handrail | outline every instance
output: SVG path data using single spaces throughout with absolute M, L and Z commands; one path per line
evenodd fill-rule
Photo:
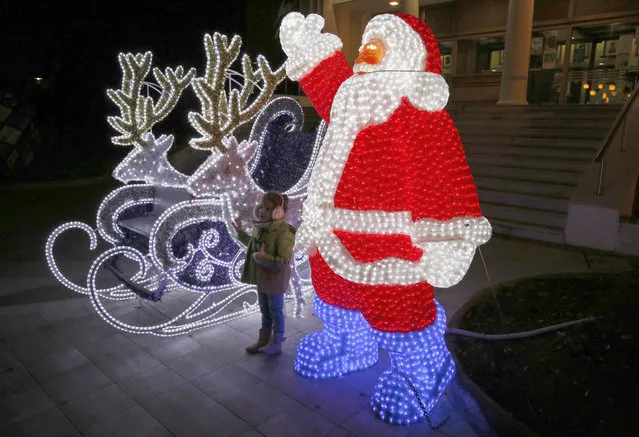
M 602 146 L 597 153 L 595 157 L 595 162 L 600 162 L 604 153 L 608 147 L 610 143 L 612 138 L 616 132 L 620 123 L 625 119 L 628 111 L 638 92 L 639 88 L 639 83 L 634 89 L 629 99 L 625 102 L 614 123 L 612 128 L 608 133 L 604 141 Z
M 637 85 L 617 116 L 601 147 L 595 156 L 595 162 L 600 163 L 596 195 L 599 196 L 603 195 L 604 166 L 605 166 L 604 156 L 614 136 L 617 132 L 620 124 L 622 124 L 622 136 L 619 151 L 623 151 L 625 148 L 625 140 L 628 116 L 629 109 L 637 95 L 639 90 L 639 85 Z

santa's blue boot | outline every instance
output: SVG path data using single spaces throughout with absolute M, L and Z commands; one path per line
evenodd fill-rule
M 371 367 L 378 361 L 378 346 L 373 337 L 372 330 L 360 312 L 339 308 L 323 302 L 319 297 L 314 296 L 314 312 L 323 322 L 323 330 L 304 337 L 298 346 L 294 367 L 297 372 L 306 377 L 317 379 L 333 378 Z
M 455 366 L 452 357 L 445 344 L 444 335 L 446 328 L 446 320 L 443 308 L 435 301 L 437 312 L 435 323 L 422 330 L 406 333 L 389 333 L 373 330 L 375 337 L 382 348 L 386 349 L 390 357 L 391 367 L 382 373 L 377 382 L 371 401 L 371 406 L 378 417 L 386 422 L 398 424 L 407 424 L 419 421 L 432 410 L 455 374 Z

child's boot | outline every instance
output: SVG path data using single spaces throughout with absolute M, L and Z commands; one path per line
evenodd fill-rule
M 255 354 L 259 352 L 261 348 L 269 344 L 273 332 L 269 330 L 269 331 L 261 329 L 259 332 L 259 336 L 257 342 L 249 346 L 245 349 L 247 353 L 251 354 Z
M 274 333 L 269 344 L 265 347 L 259 351 L 265 354 L 271 356 L 279 355 L 282 350 L 282 342 L 286 339 L 282 334 Z
M 378 346 L 373 337 L 371 328 L 360 312 L 339 308 L 323 302 L 319 297 L 314 296 L 314 307 L 315 313 L 323 322 L 323 330 L 304 337 L 298 346 L 294 366 L 296 371 L 307 378 L 322 379 L 338 377 L 348 373 L 365 369 L 374 365 L 378 360 Z
M 371 398 L 371 405 L 377 416 L 386 422 L 398 424 L 409 424 L 424 418 L 425 412 L 429 415 L 455 373 L 455 366 L 451 355 L 445 344 L 444 336 L 446 328 L 446 320 L 443 308 L 435 301 L 437 309 L 436 322 L 422 330 L 405 333 L 391 333 L 374 330 L 374 335 L 382 348 L 386 349 L 390 357 L 391 367 L 380 375 Z

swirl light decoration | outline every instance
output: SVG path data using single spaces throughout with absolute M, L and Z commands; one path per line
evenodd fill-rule
M 283 75 L 283 68 L 273 74 L 263 58 L 258 70 L 251 69 L 243 83 L 239 101 L 235 91 L 229 90 L 231 104 L 216 121 L 228 120 L 217 126 L 209 126 L 206 143 L 212 154 L 191 177 L 174 170 L 166 156 L 175 139 L 170 135 L 155 136 L 149 128 L 165 117 L 194 73 L 183 74 L 182 66 L 170 73 L 158 102 L 140 95 L 146 74 L 150 71 L 152 55 L 119 55 L 125 79 L 122 90 L 108 92 L 109 96 L 121 109 L 122 117 L 109 117 L 110 124 L 120 132 L 114 143 L 135 146 L 113 172 L 114 178 L 128 184 L 115 189 L 104 198 L 98 209 L 95 229 L 81 222 L 70 222 L 57 227 L 46 242 L 46 256 L 51 272 L 65 287 L 89 296 L 96 311 L 106 322 L 126 332 L 164 336 L 177 335 L 228 321 L 258 311 L 255 287 L 239 282 L 245 252 L 230 225 L 232 219 L 239 213 L 252 210 L 265 189 L 260 185 L 267 181 L 269 189 L 290 193 L 292 216 L 298 223 L 301 216 L 301 200 L 305 197 L 308 178 L 325 132 L 325 124 L 312 134 L 299 132 L 303 123 L 302 108 L 291 98 L 279 98 L 264 107 L 268 97 Z M 98 236 L 112 247 L 98 256 L 90 270 L 86 284 L 76 284 L 64 275 L 54 256 L 54 247 L 61 236 L 74 228 L 88 233 L 90 250 L 99 248 Z M 108 301 L 148 299 L 166 307 L 167 321 L 140 325 L 126 320 L 109 305 Z M 313 291 L 310 277 L 308 256 L 296 252 L 287 299 L 294 303 L 294 314 L 300 317 L 307 296 Z M 221 141 L 227 153 L 220 152 L 216 142 L 220 133 L 240 124 L 238 120 L 229 125 L 228 118 L 237 110 L 236 103 L 249 105 L 249 112 L 242 110 L 242 124 L 257 116 L 261 121 L 251 131 L 251 139 L 239 141 L 233 136 L 225 136 Z M 106 287 L 99 285 L 104 271 L 110 271 L 123 283 Z M 222 103 L 226 76 L 222 74 L 216 96 Z M 279 160 L 284 160 L 288 171 L 273 175 L 279 169 L 273 166 Z M 138 264 L 140 270 L 133 274 L 124 273 L 131 261 Z M 258 101 L 247 102 L 253 88 L 259 91 Z M 220 43 L 228 50 L 222 37 L 216 36 Z M 237 73 L 229 83 L 237 85 Z M 276 141 L 288 146 L 278 149 Z M 244 60 L 246 72 L 251 65 Z M 163 74 L 155 69 L 156 78 Z M 267 84 L 260 88 L 260 80 Z
M 308 195 L 303 207 L 303 220 L 296 237 L 296 248 L 310 255 L 313 285 L 317 294 L 314 307 L 323 324 L 323 330 L 305 337 L 299 345 L 294 368 L 304 376 L 320 379 L 336 377 L 372 366 L 377 360 L 377 346 L 388 350 L 392 366 L 380 376 L 371 399 L 372 409 L 381 420 L 406 425 L 427 416 L 454 375 L 454 364 L 444 343 L 445 313 L 434 297 L 433 286 L 449 287 L 459 282 L 468 270 L 477 246 L 489 240 L 492 228 L 481 212 L 476 189 L 456 127 L 445 109 L 450 91 L 441 74 L 441 60 L 437 41 L 426 24 L 411 15 L 376 15 L 365 28 L 359 57 L 352 68 L 346 63 L 338 36 L 321 33 L 324 23 L 320 16 L 290 13 L 281 21 L 280 41 L 287 58 L 285 66 L 288 77 L 298 81 L 320 115 L 330 124 L 309 182 Z

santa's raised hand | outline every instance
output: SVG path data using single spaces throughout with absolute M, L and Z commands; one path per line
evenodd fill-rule
M 285 16 L 280 25 L 280 43 L 288 58 L 285 64 L 287 75 L 291 80 L 298 80 L 328 56 L 342 47 L 342 41 L 338 36 L 328 33 L 321 33 L 325 23 L 324 18 L 316 14 L 310 14 L 306 17 L 297 12 L 291 12 Z

